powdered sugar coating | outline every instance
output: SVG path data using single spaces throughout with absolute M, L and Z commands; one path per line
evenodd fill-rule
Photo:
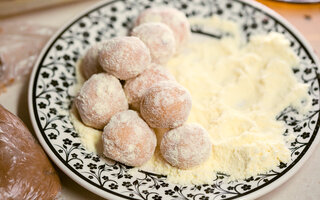
M 138 76 L 132 79 L 130 79 L 125 82 L 124 89 L 129 105 L 130 104 L 131 108 L 139 111 L 140 109 L 140 102 L 142 97 L 147 90 L 153 85 L 161 81 L 172 80 L 172 81 L 176 80 L 174 78 L 163 66 L 159 65 L 153 63 L 145 71 Z
M 102 136 L 103 141 L 104 155 L 107 157 L 125 164 L 131 166 L 140 166 L 151 158 L 155 150 L 156 144 L 157 143 L 156 136 L 154 132 L 139 116 L 137 112 L 131 110 L 127 110 L 116 114 L 112 117 L 110 121 L 104 129 Z
M 153 22 L 161 22 L 169 26 L 172 30 L 174 34 L 176 40 L 176 44 L 177 50 L 179 49 L 187 42 L 191 35 L 190 30 L 190 25 L 185 15 L 177 9 L 169 7 L 153 7 L 155 8 L 150 8 L 143 11 L 138 17 L 136 21 L 136 25 L 139 25 L 144 23 Z
M 134 28 L 131 34 L 133 36 L 135 36 L 142 40 L 146 45 L 149 48 L 152 60 L 152 62 L 159 64 L 164 64 L 172 57 L 175 52 L 176 44 L 174 34 L 172 31 L 166 24 L 157 22 L 151 22 L 149 23 L 145 23 L 138 26 Z
M 190 93 L 183 87 L 177 83 L 172 81 L 163 81 L 153 85 L 147 90 L 143 96 L 140 105 L 140 112 L 144 120 L 148 123 L 150 127 L 155 128 L 174 128 L 179 126 L 183 124 L 187 119 L 191 109 L 192 102 Z
M 78 95 L 75 99 L 74 102 L 78 110 L 80 116 L 84 124 L 97 129 L 101 129 L 108 123 L 110 119 L 115 113 L 129 109 L 128 108 L 128 103 L 121 84 L 119 80 L 113 76 L 106 73 L 99 73 L 91 76 L 83 85 Z
M 209 134 L 203 127 L 198 124 L 193 123 L 191 124 L 185 124 L 177 128 L 171 130 L 164 134 L 160 146 L 160 150 L 162 155 L 165 160 L 173 166 L 183 169 L 188 169 L 198 165 L 204 162 L 210 156 L 212 149 L 212 145 Z
M 94 74 L 103 72 L 103 70 L 100 65 L 98 61 L 98 56 L 101 49 L 103 45 L 102 43 L 98 43 L 89 48 L 82 60 L 80 67 L 82 73 L 85 79 L 88 79 Z
M 151 58 L 149 49 L 146 46 L 139 38 L 135 37 L 130 37 L 125 36 L 113 38 L 104 42 L 101 50 L 98 57 L 98 60 L 102 68 L 107 72 L 113 75 L 122 80 L 126 80 L 134 77 L 138 75 L 144 71 L 148 66 L 151 62 Z

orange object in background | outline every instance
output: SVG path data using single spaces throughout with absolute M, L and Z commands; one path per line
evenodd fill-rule
M 277 12 L 299 30 L 302 35 L 306 38 L 311 45 L 315 51 L 318 57 L 320 57 L 320 3 L 308 4 L 300 4 L 281 2 L 277 1 L 265 0 L 255 0 L 261 3 Z

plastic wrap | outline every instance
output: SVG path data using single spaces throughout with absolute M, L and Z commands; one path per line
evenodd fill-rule
M 29 73 L 31 69 L 34 64 L 37 57 L 44 45 L 53 33 L 55 29 L 51 27 L 43 26 L 28 22 L 26 23 L 8 23 L 2 22 L 0 25 L 0 90 L 11 83 L 15 80 L 18 79 L 24 75 Z
M 26 200 L 41 199 L 48 200 L 55 199 L 60 191 L 61 187 L 59 179 L 55 171 L 43 150 L 20 119 L 8 111 L 0 105 L 0 200 Z

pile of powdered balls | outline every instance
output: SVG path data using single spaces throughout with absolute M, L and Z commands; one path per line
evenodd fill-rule
M 173 8 L 159 7 L 157 8 L 150 8 L 142 12 L 137 19 L 130 36 L 117 37 L 104 41 L 93 46 L 88 50 L 83 59 L 80 67 L 83 75 L 87 80 L 84 84 L 74 102 L 83 123 L 96 129 L 103 129 L 102 139 L 103 145 L 103 153 L 107 157 L 130 166 L 140 166 L 147 162 L 153 155 L 157 144 L 157 139 L 154 129 L 159 128 L 169 130 L 163 135 L 160 145 L 161 156 L 172 166 L 182 169 L 188 169 L 203 163 L 210 155 L 212 148 L 210 137 L 206 130 L 198 124 L 192 123 L 185 123 L 191 110 L 192 102 L 189 92 L 182 86 L 176 82 L 174 77 L 162 66 L 185 45 L 190 36 L 190 25 L 184 14 Z M 120 80 L 125 81 L 122 85 Z

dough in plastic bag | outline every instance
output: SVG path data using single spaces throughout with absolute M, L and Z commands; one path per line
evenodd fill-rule
M 57 174 L 43 150 L 21 120 L 0 105 L 0 200 L 23 200 L 36 199 L 51 200 L 56 198 L 61 189 L 59 178 Z

